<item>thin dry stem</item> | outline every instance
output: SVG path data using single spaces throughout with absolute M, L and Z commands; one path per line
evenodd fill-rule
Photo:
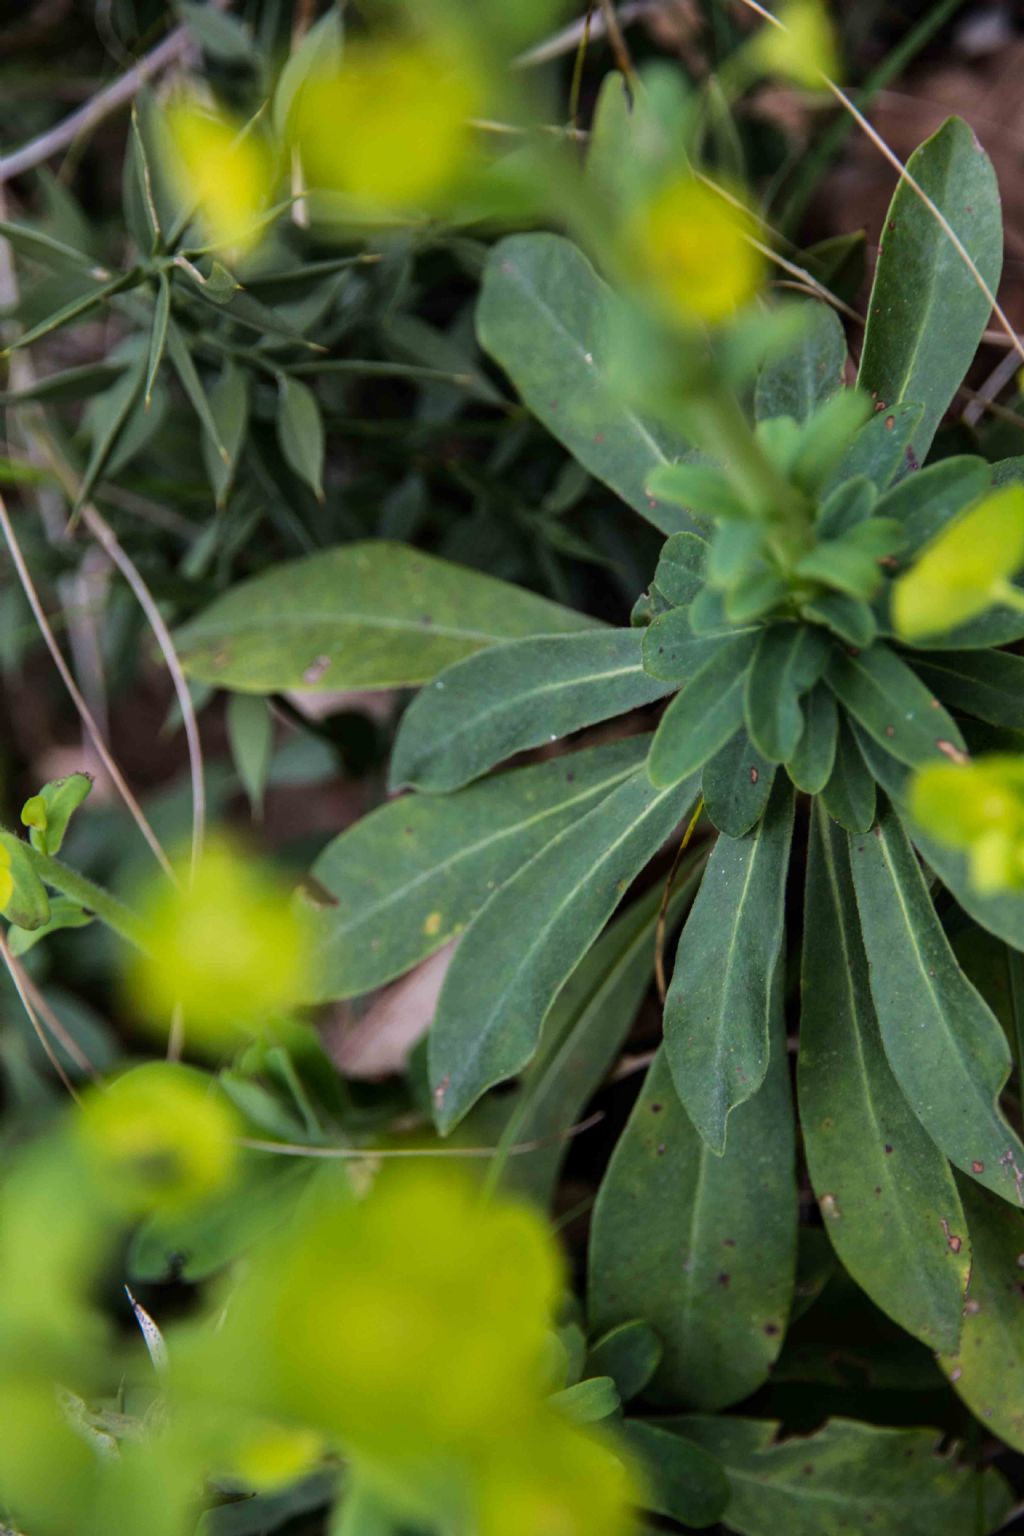
M 289 1156 L 341 1160 L 439 1158 L 491 1158 L 502 1149 L 496 1147 L 359 1148 L 332 1146 L 306 1146 L 302 1144 L 239 1138 L 237 1144 L 247 1149 Z M 603 1112 L 596 1112 L 583 1121 L 556 1135 L 513 1145 L 507 1149 L 508 1155 L 523 1155 L 576 1138 L 605 1119 Z
M 0 934 L 0 955 L 6 967 L 39 1042 L 53 1068 L 70 1096 L 76 1103 L 80 1103 L 80 1098 L 58 1057 L 39 1018 L 25 984 L 25 973 L 9 949 L 5 935 Z

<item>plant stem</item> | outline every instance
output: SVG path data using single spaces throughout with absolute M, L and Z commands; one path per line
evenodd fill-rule
M 125 940 L 141 950 L 146 948 L 143 925 L 138 917 L 118 899 L 87 878 L 65 865 L 54 857 L 40 852 L 12 833 L 0 830 L 0 842 L 15 842 L 25 854 L 44 883 L 83 906 Z

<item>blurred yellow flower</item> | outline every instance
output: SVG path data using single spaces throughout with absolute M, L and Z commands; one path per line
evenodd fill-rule
M 4 910 L 10 901 L 14 891 L 14 882 L 11 855 L 9 851 L 4 845 L 0 843 L 0 910 Z
M 234 1113 L 210 1081 L 191 1069 L 162 1062 L 151 1062 L 131 1070 L 104 1087 L 93 1089 L 83 1103 L 76 1125 L 78 1141 L 104 1199 L 113 1207 L 130 1215 L 153 1213 L 171 1215 L 198 1205 L 228 1186 L 234 1174 L 237 1157 L 235 1138 L 240 1126 Z
M 647 281 L 663 307 L 686 321 L 714 324 L 723 321 L 754 298 L 763 278 L 764 260 L 752 241 L 758 237 L 759 227 L 753 216 L 689 174 L 669 182 L 632 217 L 626 239 L 638 275 Z
M 753 54 L 757 66 L 766 73 L 778 75 L 813 89 L 822 89 L 824 76 L 834 78 L 840 71 L 834 29 L 821 0 L 788 0 L 777 12 L 779 27 L 767 22 L 754 39 Z
M 944 763 L 929 765 L 916 774 L 911 790 L 911 811 L 920 826 L 938 841 L 965 851 L 972 885 L 983 894 L 1024 887 L 1024 757 L 994 754 L 962 764 Z
M 273 1491 L 296 1481 L 313 1469 L 323 1455 L 324 1443 L 320 1434 L 303 1427 L 290 1426 L 266 1420 L 259 1420 L 245 1427 L 238 1436 L 230 1465 L 226 1470 L 248 1488 L 261 1492 Z
M 270 871 L 254 859 L 223 841 L 210 841 L 193 882 L 183 867 L 177 888 L 167 881 L 151 884 L 143 901 L 143 916 L 148 932 L 148 951 L 133 962 L 127 977 L 130 999 L 151 1026 L 166 1033 L 176 1007 L 181 1006 L 189 1043 L 214 1054 L 231 1050 L 295 1004 L 307 979 L 308 951 L 304 921 Z
M 1024 563 L 1024 487 L 1013 484 L 990 493 L 941 531 L 925 548 L 915 565 L 895 582 L 892 604 L 893 616 L 898 635 L 910 641 L 949 630 L 1009 598 L 1013 607 L 1018 605 L 1008 582 Z
M 348 45 L 342 66 L 336 71 L 311 75 L 302 88 L 295 107 L 294 132 L 309 188 L 342 194 L 363 213 L 431 210 L 443 201 L 466 168 L 473 138 L 469 119 L 481 109 L 483 91 L 471 65 L 420 43 L 369 42 Z
M 188 96 L 170 106 L 167 115 L 172 161 L 172 175 L 184 204 L 195 207 L 213 245 L 229 256 L 241 256 L 256 243 L 260 234 L 260 220 L 270 202 L 275 176 L 274 153 L 259 131 L 205 109 Z
M 620 1457 L 598 1437 L 541 1416 L 517 1443 L 503 1445 L 491 1471 L 483 1480 L 477 1529 L 479 1536 L 592 1536 L 629 1536 L 636 1528 L 631 1508 L 640 1502 L 639 1485 Z

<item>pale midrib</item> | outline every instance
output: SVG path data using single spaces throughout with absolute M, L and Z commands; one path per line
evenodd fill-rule
M 680 785 L 676 784 L 662 791 L 641 816 L 634 818 L 614 841 L 606 846 L 599 859 L 589 866 L 585 876 L 573 884 L 553 910 L 546 914 L 544 923 L 531 944 L 520 954 L 519 962 L 502 991 L 494 998 L 492 1005 L 464 1056 L 459 1076 L 463 1081 L 475 1067 L 485 1044 L 489 1044 L 495 1023 L 503 1014 L 509 994 L 513 992 L 524 972 L 528 971 L 538 950 L 542 948 L 560 918 L 585 886 L 594 880 L 603 866 L 607 864 L 622 845 L 654 815 L 671 795 L 680 793 Z M 534 864 L 532 860 L 501 889 L 506 892 Z M 576 822 L 570 832 L 581 824 Z M 549 844 L 545 854 L 555 844 Z
M 740 894 L 734 910 L 734 920 L 727 932 L 729 936 L 715 1021 L 712 1052 L 705 1059 L 705 1067 L 712 1072 L 723 1096 L 729 1092 L 724 1065 L 726 1028 L 723 1023 L 727 1014 L 734 1020 L 737 1015 L 728 1003 L 736 963 L 741 947 L 737 939 L 742 929 L 750 891 L 764 846 L 763 832 L 759 831 L 752 847 Z M 765 1027 L 767 1032 L 767 1008 L 766 1004 Z M 726 1110 L 726 1117 L 731 1108 L 736 1105 L 729 1105 Z
M 630 766 L 567 799 L 547 807 L 528 819 L 511 824 L 500 831 L 461 849 L 451 857 L 424 870 L 406 885 L 391 893 L 371 907 L 361 909 L 358 919 L 349 926 L 334 930 L 328 939 L 318 946 L 318 952 L 335 947 L 342 940 L 347 941 L 362 928 L 395 905 L 405 901 L 420 886 L 450 871 L 466 859 L 472 858 L 510 838 L 523 834 L 545 819 L 564 813 L 594 797 L 605 795 L 637 772 L 635 764 Z
M 577 632 L 570 630 L 524 635 L 513 633 L 505 634 L 433 623 L 425 626 L 422 622 L 401 618 L 391 619 L 378 614 L 366 615 L 357 612 L 342 614 L 305 611 L 301 614 L 276 611 L 271 615 L 255 616 L 245 619 L 198 623 L 192 633 L 184 632 L 181 643 L 184 648 L 194 647 L 224 636 L 240 637 L 254 631 L 262 633 L 283 628 L 303 629 L 315 625 L 410 633 L 427 640 L 432 636 L 487 641 L 556 637 Z

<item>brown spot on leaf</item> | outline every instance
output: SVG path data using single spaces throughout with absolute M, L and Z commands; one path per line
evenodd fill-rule
M 973 1160 L 971 1166 L 972 1172 L 976 1174 L 980 1174 L 984 1172 L 985 1166 L 984 1162 L 979 1160 Z
M 895 424 L 895 418 L 893 415 L 889 415 L 885 421 L 885 426 L 888 431 L 894 430 Z
M 936 742 L 937 749 L 958 766 L 968 763 L 968 754 L 948 740 L 939 739 Z
M 759 782 L 759 771 L 755 766 L 751 766 L 749 773 L 751 783 L 755 785 Z

